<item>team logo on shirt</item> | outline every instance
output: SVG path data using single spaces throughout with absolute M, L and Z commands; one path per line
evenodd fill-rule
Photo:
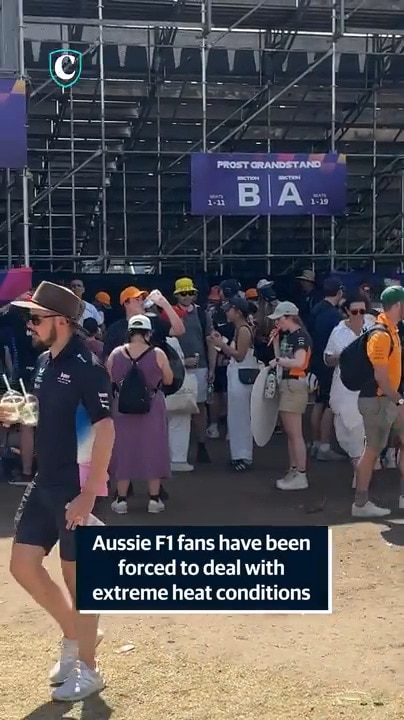
M 61 373 L 57 379 L 57 382 L 66 385 L 70 384 L 71 380 L 71 379 L 70 375 L 62 372 Z

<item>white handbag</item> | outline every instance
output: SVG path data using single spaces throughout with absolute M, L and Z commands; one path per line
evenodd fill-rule
M 165 398 L 167 412 L 171 413 L 192 414 L 198 414 L 199 411 L 197 403 L 198 389 L 198 384 L 195 375 L 186 372 L 182 387 L 175 393 Z

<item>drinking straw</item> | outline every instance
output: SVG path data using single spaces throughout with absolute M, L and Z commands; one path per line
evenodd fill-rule
M 19 380 L 19 383 L 25 400 L 27 401 L 28 399 L 28 395 L 23 381 L 21 377 Z
M 6 374 L 3 374 L 2 377 L 4 383 L 6 387 L 7 391 L 11 393 L 12 392 L 12 388 L 11 387 L 8 379 Z

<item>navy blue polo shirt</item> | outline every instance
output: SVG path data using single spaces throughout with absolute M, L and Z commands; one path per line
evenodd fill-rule
M 79 480 L 78 463 L 90 461 L 95 434 L 92 426 L 103 419 L 111 417 L 112 392 L 109 374 L 93 353 L 89 351 L 80 338 L 75 335 L 54 359 L 48 351 L 42 354 L 38 360 L 33 383 L 33 393 L 37 396 L 39 403 L 39 418 L 36 434 L 36 450 L 38 474 L 38 484 L 57 486 L 65 486 L 69 483 L 77 485 Z

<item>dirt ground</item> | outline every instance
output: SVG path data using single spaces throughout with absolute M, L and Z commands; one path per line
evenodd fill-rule
M 49 703 L 47 672 L 57 657 L 58 632 L 12 580 L 7 569 L 14 511 L 22 491 L 0 484 L 0 720 L 224 720 L 374 720 L 402 720 L 404 713 L 403 621 L 402 616 L 404 526 L 396 509 L 387 523 L 351 522 L 349 511 L 352 498 L 349 463 L 327 464 L 311 463 L 312 488 L 309 493 L 282 494 L 274 489 L 274 481 L 282 469 L 282 439 L 277 438 L 270 448 L 258 454 L 255 470 L 243 476 L 235 476 L 226 470 L 223 443 L 211 443 L 216 465 L 170 481 L 172 499 L 164 516 L 150 517 L 144 511 L 145 499 L 140 488 L 132 500 L 131 514 L 123 518 L 113 517 L 114 524 L 237 524 L 278 525 L 331 524 L 334 538 L 334 612 L 333 616 L 104 616 L 102 623 L 106 637 L 100 648 L 100 659 L 108 684 L 101 696 L 73 707 Z M 378 471 L 373 488 L 374 497 L 397 509 L 398 479 L 396 471 Z M 58 558 L 55 552 L 47 564 L 58 575 Z M 126 643 L 135 645 L 131 652 L 118 652 Z

